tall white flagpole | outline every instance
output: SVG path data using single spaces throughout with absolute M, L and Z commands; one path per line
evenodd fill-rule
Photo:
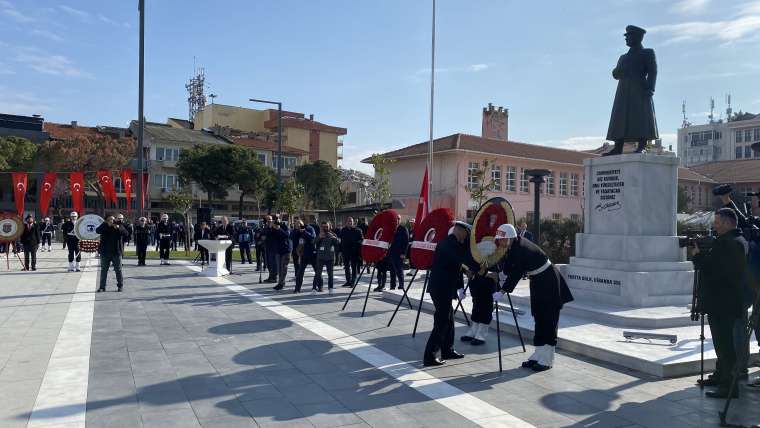
M 435 71 L 435 45 L 436 33 L 435 29 L 436 19 L 436 0 L 432 0 L 432 38 L 431 61 L 430 103 L 429 132 L 428 163 L 428 178 L 429 186 L 428 197 L 433 198 L 433 134 L 434 112 L 434 93 Z

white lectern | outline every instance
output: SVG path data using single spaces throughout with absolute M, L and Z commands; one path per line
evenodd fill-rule
M 198 244 L 209 250 L 209 254 L 214 253 L 216 254 L 216 261 L 209 261 L 209 267 L 199 272 L 199 275 L 211 277 L 220 277 L 231 273 L 226 269 L 225 258 L 225 252 L 228 247 L 232 245 L 232 240 L 198 240 Z

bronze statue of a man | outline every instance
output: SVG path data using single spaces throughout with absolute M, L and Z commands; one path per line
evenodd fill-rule
M 654 50 L 643 48 L 642 43 L 646 30 L 629 24 L 626 28 L 625 38 L 626 44 L 630 48 L 628 52 L 620 56 L 616 66 L 612 71 L 612 75 L 618 82 L 607 135 L 607 140 L 614 141 L 615 145 L 613 149 L 603 155 L 613 155 L 622 154 L 624 142 L 638 142 L 637 153 L 644 152 L 647 142 L 659 138 L 652 97 L 654 93 L 657 73 L 657 68 Z

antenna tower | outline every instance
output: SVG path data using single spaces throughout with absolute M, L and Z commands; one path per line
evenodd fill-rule
M 192 122 L 196 113 L 203 109 L 206 104 L 206 97 L 204 93 L 205 81 L 205 72 L 203 68 L 194 68 L 194 75 L 185 86 L 188 93 L 189 119 Z
M 709 123 L 714 123 L 714 113 L 715 103 L 714 98 L 711 97 L 710 100 L 710 113 L 708 117 L 709 117 Z
M 730 121 L 733 113 L 731 105 L 731 95 L 729 92 L 726 96 L 727 110 L 726 108 L 727 121 Z
M 688 120 L 686 112 L 686 108 L 685 99 L 682 103 L 682 113 L 683 117 L 682 128 L 686 128 L 686 127 L 690 126 L 690 122 Z

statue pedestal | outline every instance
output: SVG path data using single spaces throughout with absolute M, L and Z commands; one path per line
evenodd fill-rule
M 642 153 L 595 158 L 584 160 L 585 178 L 584 233 L 576 235 L 576 257 L 572 257 L 569 264 L 560 268 L 577 300 L 631 307 L 644 307 L 689 304 L 692 298 L 693 264 L 686 261 L 686 248 L 679 248 L 676 232 L 677 184 L 678 159 L 674 156 Z

